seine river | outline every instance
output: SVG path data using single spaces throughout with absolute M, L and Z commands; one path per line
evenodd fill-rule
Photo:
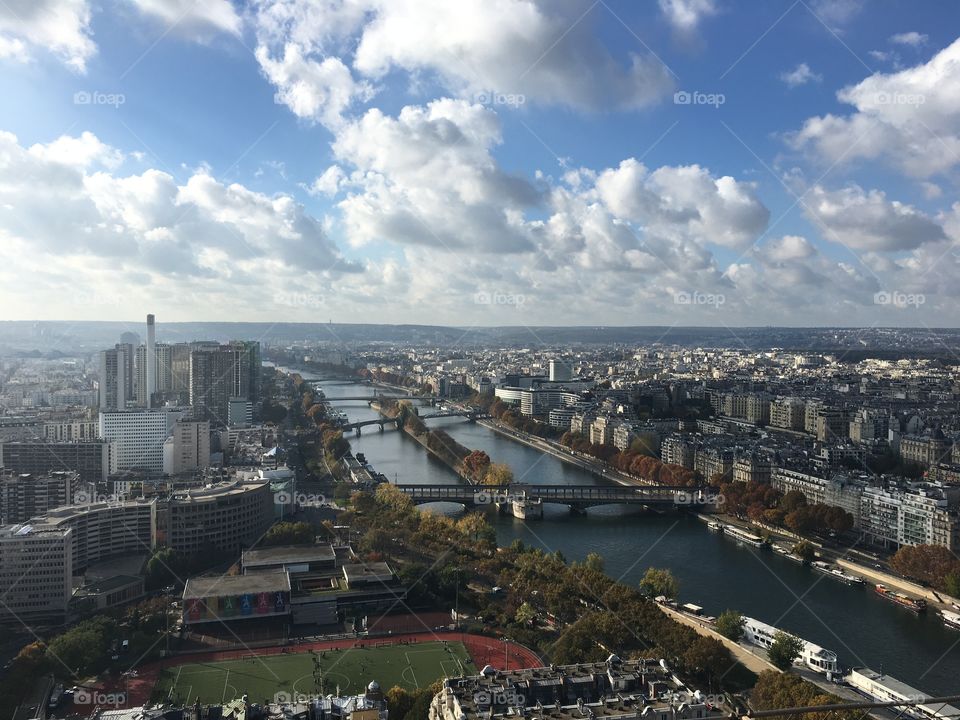
M 836 652 L 845 666 L 865 666 L 884 672 L 927 693 L 950 694 L 960 692 L 960 632 L 945 627 L 933 611 L 920 618 L 874 595 L 871 587 L 852 587 L 771 553 L 754 549 L 709 531 L 698 519 L 681 514 L 657 515 L 611 507 L 591 509 L 586 516 L 571 515 L 565 507 L 547 505 L 543 521 L 525 522 L 489 511 L 501 545 L 508 545 L 515 539 L 553 551 L 561 551 L 569 560 L 580 560 L 593 551 L 603 556 L 608 575 L 634 586 L 649 566 L 668 567 L 679 580 L 681 600 L 703 606 L 707 614 L 716 615 L 728 607 L 788 631 Z M 494 461 L 510 464 L 516 479 L 535 484 L 594 484 L 602 482 L 589 473 L 460 418 L 430 420 L 431 427 L 441 427 L 466 447 L 486 451 Z M 394 483 L 457 483 L 456 475 L 402 433 L 390 429 L 380 433 L 374 425 L 359 438 L 348 435 L 355 452 L 363 452 L 370 463 Z M 321 384 L 328 399 L 382 392 L 365 385 Z M 353 420 L 371 419 L 377 415 L 364 401 L 343 401 L 334 403 Z

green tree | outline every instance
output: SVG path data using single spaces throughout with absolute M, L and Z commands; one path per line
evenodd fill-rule
M 789 669 L 793 663 L 800 655 L 803 649 L 802 641 L 798 638 L 781 631 L 777 631 L 770 646 L 767 651 L 770 662 L 779 669 L 785 671 Z
M 744 619 L 741 614 L 733 610 L 724 610 L 717 618 L 716 623 L 716 628 L 719 633 L 725 637 L 734 641 L 739 641 L 743 635 L 744 631 Z
M 804 540 L 797 543 L 792 547 L 792 552 L 803 560 L 808 563 L 813 561 L 816 557 L 816 553 L 814 545 L 808 541 Z
M 312 526 L 305 522 L 279 522 L 272 526 L 263 538 L 262 545 L 267 546 L 309 544 L 314 542 L 315 535 Z
M 483 484 L 493 486 L 502 486 L 511 484 L 513 481 L 513 473 L 510 467 L 503 463 L 491 463 L 488 468 L 484 477 Z
M 664 569 L 649 567 L 646 572 L 640 583 L 640 590 L 652 597 L 663 596 L 670 598 L 676 598 L 679 593 L 679 584 L 669 569 Z
M 520 624 L 528 624 L 535 619 L 537 613 L 534 607 L 525 601 L 520 606 L 517 610 L 515 616 L 516 622 Z
M 584 563 L 586 567 L 599 573 L 603 573 L 605 568 L 605 563 L 602 556 L 595 552 L 591 552 L 586 557 Z

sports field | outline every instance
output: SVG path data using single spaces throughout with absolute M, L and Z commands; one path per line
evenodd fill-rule
M 374 645 L 341 649 L 334 649 L 206 662 L 193 662 L 163 669 L 157 683 L 157 690 L 162 692 L 165 699 L 191 705 L 199 695 L 201 703 L 221 703 L 247 694 L 252 702 L 272 700 L 280 694 L 289 696 L 315 695 L 321 692 L 321 677 L 323 694 L 336 693 L 338 687 L 342 694 L 361 693 L 371 680 L 377 680 L 384 692 L 396 685 L 411 689 L 426 686 L 441 677 L 477 673 L 464 644 L 456 641 Z

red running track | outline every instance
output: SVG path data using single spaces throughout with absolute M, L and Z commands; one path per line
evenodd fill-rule
M 475 634 L 444 631 L 434 632 L 408 633 L 370 638 L 311 641 L 253 649 L 223 650 L 180 655 L 145 665 L 137 669 L 138 676 L 128 678 L 126 685 L 126 707 L 136 707 L 147 703 L 163 669 L 196 662 L 212 662 L 245 658 L 255 655 L 262 657 L 284 654 L 297 654 L 316 650 L 345 649 L 393 644 L 444 641 L 458 641 L 464 644 L 478 670 L 489 664 L 495 668 L 511 670 L 543 666 L 542 660 L 530 649 L 517 643 Z

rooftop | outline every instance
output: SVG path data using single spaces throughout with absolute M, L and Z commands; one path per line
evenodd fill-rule
M 188 579 L 183 594 L 183 599 L 203 598 L 217 596 L 243 595 L 252 593 L 290 591 L 290 582 L 288 574 L 282 571 L 275 572 L 261 572 L 249 575 L 200 577 Z

